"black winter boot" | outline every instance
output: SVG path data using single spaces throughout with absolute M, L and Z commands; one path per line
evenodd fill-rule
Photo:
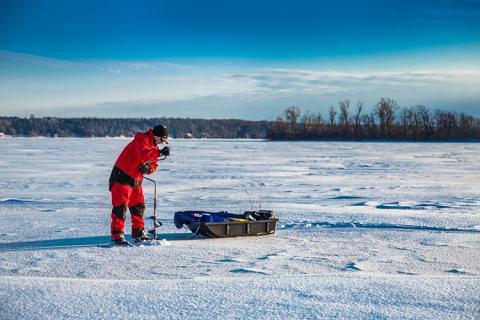
M 135 242 L 140 242 L 150 240 L 150 239 L 145 232 L 143 228 L 135 228 L 137 229 L 132 229 L 132 238 L 134 241 Z
M 117 245 L 129 245 L 129 243 L 124 237 L 120 237 L 122 238 L 112 239 L 112 242 Z

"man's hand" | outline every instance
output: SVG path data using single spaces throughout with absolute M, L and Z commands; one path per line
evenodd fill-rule
M 153 170 L 152 169 L 149 165 L 145 163 L 145 164 L 140 165 L 139 168 L 140 172 L 144 175 L 149 173 Z
M 170 154 L 170 148 L 167 146 L 163 147 L 160 151 L 159 149 L 159 156 L 169 156 Z

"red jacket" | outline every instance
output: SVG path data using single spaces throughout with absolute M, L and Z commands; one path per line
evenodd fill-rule
M 139 183 L 143 180 L 143 176 L 138 167 L 146 162 L 150 162 L 151 171 L 148 174 L 154 173 L 158 166 L 157 162 L 159 157 L 159 148 L 154 142 L 154 137 L 152 129 L 149 129 L 147 133 L 143 133 L 139 132 L 135 134 L 134 139 L 125 147 L 115 163 L 115 167 L 119 168 L 125 173 Z

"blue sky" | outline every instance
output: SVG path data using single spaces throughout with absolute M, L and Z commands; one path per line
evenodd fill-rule
M 0 114 L 23 116 L 27 114 L 65 116 L 169 116 L 222 118 L 273 119 L 289 105 L 298 105 L 305 111 L 323 112 L 343 99 L 361 100 L 370 108 L 382 95 L 392 97 L 402 105 L 425 104 L 431 108 L 451 109 L 480 115 L 480 0 L 380 1 L 374 0 L 298 1 L 98 1 L 0 0 Z

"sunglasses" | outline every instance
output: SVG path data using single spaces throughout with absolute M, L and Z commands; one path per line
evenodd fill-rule
M 167 145 L 168 143 L 168 138 L 166 137 L 160 137 L 160 139 L 161 141 L 166 143 Z

